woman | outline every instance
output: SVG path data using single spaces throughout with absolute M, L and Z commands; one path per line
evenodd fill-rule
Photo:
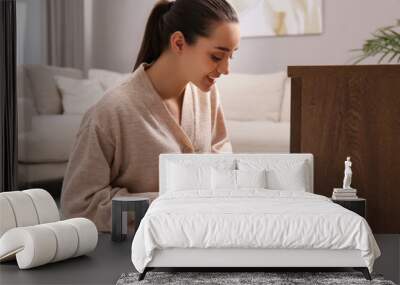
M 75 145 L 72 150 L 64 180 L 61 198 L 61 207 L 65 217 L 86 217 L 94 221 L 100 231 L 111 231 L 111 201 L 114 196 L 142 196 L 154 199 L 158 193 L 158 158 L 160 153 L 208 153 L 231 152 L 231 147 L 227 134 L 222 110 L 214 83 L 220 75 L 229 73 L 229 62 L 233 53 L 237 48 L 240 36 L 237 15 L 230 5 L 224 0 L 178 0 L 173 2 L 159 1 L 153 9 L 147 23 L 143 41 L 133 73 L 122 83 L 108 92 L 96 105 L 88 110 L 82 121 Z

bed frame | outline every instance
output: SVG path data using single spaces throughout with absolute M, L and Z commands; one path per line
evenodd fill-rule
M 235 248 L 225 249 L 190 249 L 172 248 L 174 249 L 156 250 L 152 260 L 140 275 L 138 280 L 143 280 L 147 272 L 156 268 L 235 268 L 239 271 L 245 271 L 250 268 L 294 268 L 298 267 L 302 268 L 307 267 L 312 268 L 319 267 L 333 268 L 342 267 L 350 267 L 362 272 L 367 281 L 372 279 L 359 250 L 334 250 L 304 249 L 239 249 Z
M 156 268 L 233 268 L 239 271 L 245 271 L 250 268 L 294 268 L 298 267 L 302 268 L 307 267 L 311 268 L 318 267 L 330 268 L 345 267 L 350 267 L 362 272 L 367 281 L 372 279 L 359 250 L 340 250 L 318 249 L 280 249 L 218 248 L 203 249 L 191 248 L 170 248 L 168 249 L 156 250 L 152 260 L 145 269 L 139 276 L 139 280 L 143 280 L 147 272 Z M 202 154 L 161 154 L 159 164 L 160 177 L 159 182 L 160 195 L 166 191 L 165 187 L 168 178 L 167 171 L 168 161 L 180 160 L 184 159 L 191 160 L 209 160 L 251 158 L 283 159 L 304 160 L 308 163 L 308 169 L 310 170 L 308 174 L 309 183 L 307 192 L 313 192 L 313 154 Z

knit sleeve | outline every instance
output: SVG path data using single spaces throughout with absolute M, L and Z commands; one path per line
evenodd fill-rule
M 111 231 L 111 201 L 114 196 L 118 196 L 129 195 L 128 189 L 121 187 L 111 187 L 110 182 L 115 178 L 111 176 L 111 164 L 114 156 L 115 146 L 112 141 L 101 129 L 101 128 L 88 118 L 86 122 L 82 124 L 70 156 L 64 179 L 61 197 L 61 207 L 64 218 L 85 217 L 93 221 L 96 225 L 99 231 Z

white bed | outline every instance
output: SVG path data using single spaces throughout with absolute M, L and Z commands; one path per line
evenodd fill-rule
M 348 267 L 360 268 L 367 279 L 380 252 L 367 222 L 360 216 L 332 202 L 327 197 L 313 194 L 313 156 L 309 154 L 161 154 L 160 159 L 160 197 L 153 202 L 142 221 L 135 235 L 132 245 L 132 261 L 136 269 L 141 273 L 140 280 L 149 269 L 157 267 Z

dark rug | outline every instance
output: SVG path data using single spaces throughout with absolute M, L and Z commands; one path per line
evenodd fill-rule
M 396 285 L 391 281 L 383 279 L 382 275 L 378 275 L 372 274 L 372 281 L 366 280 L 361 272 L 156 272 L 152 271 L 147 273 L 144 280 L 138 281 L 139 273 L 132 273 L 122 274 L 116 284 L 118 285 L 151 284 L 163 285 L 164 284 L 180 285 L 187 284 L 211 284 L 215 285 L 220 284 L 226 285 L 241 284 L 269 284 L 273 285 L 316 284 L 340 285 L 353 284 L 363 284 Z

